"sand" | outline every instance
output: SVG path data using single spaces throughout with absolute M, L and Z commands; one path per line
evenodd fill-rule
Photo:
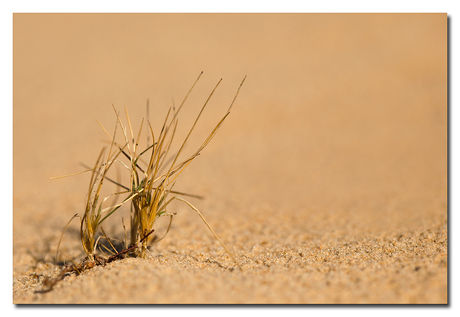
M 166 304 L 228 303 L 351 304 L 446 304 L 448 300 L 447 268 L 447 14 L 144 14 L 140 15 L 82 14 L 14 14 L 13 201 L 13 304 L 161 303 Z M 85 257 L 79 238 L 79 223 L 75 219 L 64 234 L 58 265 L 54 265 L 56 247 L 65 224 L 76 213 L 82 216 L 89 173 L 53 181 L 48 178 L 84 170 L 80 164 L 93 165 L 107 138 L 95 119 L 112 132 L 115 121 L 112 104 L 123 112 L 126 106 L 136 131 L 146 113 L 146 100 L 150 101 L 150 121 L 157 132 L 169 106 L 179 104 L 200 72 L 205 71 L 180 116 L 177 140 L 183 139 L 205 99 L 220 78 L 224 78 L 192 136 L 186 150 L 194 151 L 226 111 L 244 75 L 248 76 L 230 116 L 210 144 L 179 178 L 175 189 L 205 196 L 204 200 L 190 198 L 242 265 L 240 271 L 199 218 L 186 204 L 176 203 L 171 210 L 178 212 L 167 238 L 151 246 L 149 259 L 128 258 L 86 271 L 82 275 L 69 274 L 48 293 L 39 293 L 44 278 L 57 276 L 64 263 L 81 262 Z M 112 238 L 123 240 L 122 218 L 128 223 L 130 208 L 123 208 L 103 226 Z M 159 235 L 166 231 L 167 219 L 160 219 L 156 228 Z M 122 177 L 128 177 L 121 164 L 117 169 Z

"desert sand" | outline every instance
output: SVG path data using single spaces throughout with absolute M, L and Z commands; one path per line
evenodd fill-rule
M 13 304 L 85 304 L 92 303 L 128 304 L 248 304 L 401 304 L 447 303 L 447 14 L 14 14 L 13 29 Z M 82 215 L 90 173 L 54 180 L 48 178 L 84 170 L 80 164 L 93 165 L 107 138 L 96 119 L 112 132 L 116 120 L 111 104 L 123 113 L 127 107 L 134 130 L 138 130 L 149 98 L 151 126 L 158 132 L 169 107 L 180 103 L 200 72 L 204 72 L 180 114 L 177 140 L 182 140 L 218 79 L 223 79 L 191 137 L 186 150 L 195 150 L 226 111 L 243 77 L 247 76 L 234 107 L 217 135 L 177 181 L 176 190 L 206 196 L 203 200 L 190 198 L 242 265 L 239 269 L 190 207 L 178 202 L 170 209 L 178 213 L 165 240 L 151 246 L 149 259 L 128 258 L 89 270 L 80 275 L 69 274 L 49 292 L 40 294 L 45 277 L 56 277 L 64 265 L 85 259 L 79 236 L 80 224 L 74 219 L 63 236 L 58 265 L 54 265 L 56 249 L 63 228 L 74 214 Z M 129 206 L 118 211 L 102 227 L 113 239 L 124 239 L 122 217 L 128 224 Z M 168 220 L 159 219 L 156 229 L 160 236 L 166 229 Z M 113 172 L 126 180 L 127 172 L 119 165 Z M 116 187 L 107 183 L 108 191 Z

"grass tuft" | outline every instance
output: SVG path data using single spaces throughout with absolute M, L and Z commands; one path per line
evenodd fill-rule
M 86 172 L 92 172 L 88 189 L 84 213 L 80 220 L 80 235 L 83 248 L 86 254 L 86 258 L 82 263 L 71 266 L 66 266 L 54 281 L 46 280 L 49 289 L 68 272 L 80 273 L 85 270 L 123 257 L 128 254 L 143 258 L 147 257 L 149 244 L 153 241 L 157 242 L 163 239 L 168 233 L 176 212 L 166 212 L 171 203 L 176 200 L 184 203 L 197 213 L 215 237 L 241 270 L 237 260 L 213 230 L 200 211 L 183 197 L 187 196 L 202 198 L 201 196 L 184 193 L 173 189 L 181 174 L 212 140 L 230 113 L 233 106 L 246 77 L 242 81 L 226 113 L 212 130 L 195 152 L 181 161 L 180 156 L 202 114 L 222 79 L 218 82 L 207 98 L 178 151 L 173 156 L 169 155 L 178 124 L 178 116 L 190 94 L 201 77 L 201 72 L 177 110 L 173 107 L 169 108 L 159 134 L 156 135 L 147 117 L 147 147 L 141 150 L 139 144 L 144 124 L 143 118 L 138 133 L 134 134 L 128 111 L 125 107 L 126 124 L 124 124 L 117 109 L 112 104 L 116 117 L 116 122 L 113 135 L 109 134 L 102 124 L 98 123 L 110 139 L 110 145 L 108 153 L 104 156 L 106 148 L 102 149 L 93 168 L 88 168 L 81 172 L 60 177 L 71 176 Z M 115 213 L 119 208 L 127 203 L 131 205 L 130 224 L 130 246 L 118 253 L 102 229 L 101 224 Z M 123 184 L 108 177 L 107 174 L 115 162 L 120 163 L 129 173 L 129 184 Z M 113 250 L 107 249 L 114 254 L 106 259 L 96 254 L 98 240 L 95 238 L 100 229 Z M 156 221 L 159 217 L 170 217 L 169 225 L 163 237 L 159 239 L 152 238 Z M 112 182 L 122 189 L 102 198 L 101 193 L 105 180 Z M 126 195 L 121 203 L 106 206 L 107 202 L 111 196 Z M 123 142 L 117 143 L 115 139 L 118 126 L 122 132 Z M 65 227 L 58 244 L 58 250 L 65 230 L 70 223 L 76 216 L 76 214 Z M 125 157 L 125 163 L 120 157 Z M 124 230 L 127 234 L 122 220 Z M 149 109 L 147 105 L 147 114 Z

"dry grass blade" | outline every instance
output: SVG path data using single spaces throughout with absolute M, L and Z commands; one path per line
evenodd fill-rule
M 188 206 L 196 212 L 198 213 L 198 214 L 209 229 L 217 240 L 218 240 L 221 245 L 226 251 L 234 261 L 240 269 L 242 269 L 238 262 L 234 256 L 225 245 L 217 235 L 209 224 L 199 210 L 186 200 L 180 197 L 175 197 L 177 196 L 173 197 L 173 198 L 186 203 Z
M 60 176 L 52 177 L 49 178 L 50 180 L 63 178 L 77 175 L 92 171 L 94 170 L 92 169 L 88 169 L 86 170 L 70 174 Z
M 56 265 L 57 261 L 58 255 L 59 250 L 62 239 L 65 232 L 65 231 L 74 218 L 78 217 L 78 214 L 75 214 L 69 221 L 64 228 L 62 233 L 61 234 L 58 244 L 56 252 L 54 265 Z

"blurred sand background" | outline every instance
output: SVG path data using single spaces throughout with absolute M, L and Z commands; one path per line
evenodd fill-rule
M 447 303 L 447 14 L 15 14 L 13 18 L 13 146 L 13 303 L 23 303 Z M 166 239 L 151 247 L 152 256 L 148 261 L 130 258 L 91 270 L 80 276 L 69 275 L 46 294 L 37 293 L 45 276 L 56 276 L 61 266 L 54 266 L 54 256 L 61 231 L 73 214 L 83 212 L 89 174 L 51 181 L 47 178 L 83 170 L 79 163 L 93 165 L 107 137 L 94 120 L 98 120 L 112 132 L 115 120 L 112 103 L 120 110 L 127 106 L 135 131 L 145 115 L 146 100 L 150 99 L 150 121 L 157 132 L 170 105 L 180 103 L 200 72 L 205 71 L 180 116 L 177 140 L 182 140 L 218 79 L 224 78 L 191 138 L 187 150 L 194 151 L 226 111 L 244 75 L 248 76 L 230 116 L 211 143 L 180 177 L 175 189 L 206 196 L 204 200 L 191 199 L 242 264 L 240 272 L 194 211 L 179 203 L 173 205 L 178 214 Z M 59 261 L 81 261 L 84 257 L 79 238 L 79 223 L 75 220 L 65 232 Z M 127 224 L 128 208 L 117 213 L 104 227 L 109 236 L 123 239 L 122 216 Z M 157 230 L 161 235 L 168 221 L 161 220 Z

